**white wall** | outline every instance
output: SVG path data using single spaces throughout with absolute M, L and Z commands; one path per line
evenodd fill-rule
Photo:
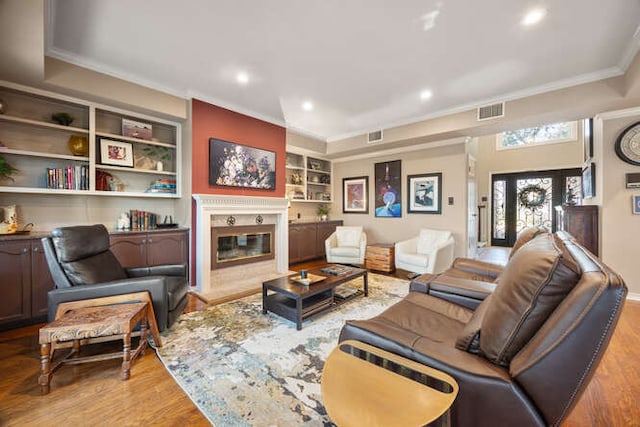
M 331 215 L 331 219 L 343 219 L 346 225 L 361 225 L 367 233 L 369 243 L 392 243 L 416 236 L 421 228 L 429 228 L 451 230 L 456 240 L 456 256 L 464 256 L 466 249 L 466 184 L 466 156 L 464 140 L 461 139 L 457 144 L 428 149 L 398 153 L 387 153 L 381 156 L 334 162 L 333 191 L 335 196 Z M 401 160 L 402 186 L 402 218 L 375 218 L 374 213 L 374 164 L 379 162 Z M 442 215 L 407 213 L 407 196 L 406 179 L 407 175 L 442 172 Z M 369 176 L 369 214 L 342 214 L 342 178 L 357 176 Z M 454 197 L 454 205 L 448 205 L 448 197 Z
M 598 165 L 602 167 L 602 205 L 600 211 L 600 227 L 601 257 L 604 262 L 621 275 L 636 299 L 640 297 L 640 270 L 638 266 L 640 251 L 637 244 L 640 240 L 640 215 L 632 214 L 631 195 L 640 195 L 640 189 L 626 189 L 625 184 L 626 173 L 640 173 L 640 167 L 628 164 L 619 159 L 615 153 L 614 148 L 615 141 L 623 130 L 632 124 L 640 121 L 640 107 L 622 112 L 606 113 L 602 115 L 602 137 L 601 142 L 602 158 Z

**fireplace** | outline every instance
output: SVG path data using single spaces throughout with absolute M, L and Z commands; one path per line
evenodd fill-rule
M 240 288 L 249 287 L 260 288 L 262 282 L 288 273 L 288 204 L 286 198 L 237 196 L 201 194 L 193 194 L 196 205 L 196 220 L 194 231 L 195 282 L 198 295 L 209 302 L 218 299 L 219 288 Z M 249 226 L 253 227 L 264 226 L 271 227 L 270 245 L 272 256 L 266 259 L 252 259 L 250 264 L 236 263 L 216 262 L 217 240 L 213 235 L 216 228 L 237 231 Z M 236 249 L 240 249 L 246 241 L 241 237 L 236 243 Z M 224 245 L 233 245 L 233 239 Z M 247 254 L 254 255 L 251 250 Z
M 222 268 L 262 261 L 272 259 L 275 257 L 273 238 L 275 230 L 275 225 L 238 226 L 212 227 L 211 232 L 212 255 L 211 262 L 212 269 Z

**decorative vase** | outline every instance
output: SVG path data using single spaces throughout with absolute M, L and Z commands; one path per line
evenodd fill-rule
M 71 153 L 75 156 L 88 156 L 89 152 L 88 142 L 86 136 L 75 135 L 71 135 L 68 142 L 68 146 Z
M 323 214 L 322 216 L 321 214 L 321 221 L 326 222 L 328 218 L 328 215 L 327 214 Z
M 156 170 L 159 171 L 163 171 L 163 163 L 160 161 L 158 161 L 156 165 Z

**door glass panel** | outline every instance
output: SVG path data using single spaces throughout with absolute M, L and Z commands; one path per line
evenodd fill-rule
M 520 179 L 516 180 L 516 230 L 517 236 L 523 230 L 528 227 L 535 226 L 541 226 L 551 231 L 552 229 L 552 187 L 553 179 L 549 177 L 542 178 Z
M 493 239 L 505 239 L 506 235 L 505 201 L 506 193 L 506 180 L 495 180 L 493 183 L 493 204 L 492 202 L 493 210 Z
M 568 205 L 582 205 L 582 176 L 567 176 L 565 180 L 565 197 L 563 202 Z

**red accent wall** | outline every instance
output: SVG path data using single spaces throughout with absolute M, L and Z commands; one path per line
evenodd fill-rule
M 197 100 L 192 99 L 192 194 L 215 194 L 272 197 L 285 197 L 286 128 L 276 125 Z M 231 142 L 276 152 L 276 187 L 275 191 L 237 187 L 214 186 L 209 184 L 209 141 L 211 137 Z
M 285 197 L 286 171 L 286 128 L 276 125 L 219 107 L 193 98 L 192 103 L 192 156 L 191 160 L 192 194 L 211 194 L 274 197 Z M 247 188 L 209 185 L 209 141 L 211 137 L 231 142 L 276 152 L 276 187 L 275 191 Z M 192 224 L 191 249 L 195 255 L 196 205 L 192 199 Z M 191 266 L 191 279 L 192 285 L 196 285 L 195 262 Z

